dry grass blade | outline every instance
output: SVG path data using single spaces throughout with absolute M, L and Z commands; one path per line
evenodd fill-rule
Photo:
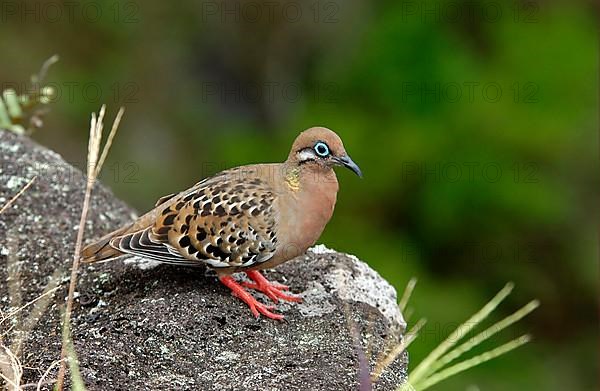
M 6 210 L 24 193 L 33 183 L 36 180 L 37 176 L 34 176 L 22 189 L 5 204 L 0 210 L 0 214 L 1 214 Z
M 7 239 L 9 254 L 7 260 L 8 290 L 10 311 L 6 313 L 0 311 L 0 327 L 10 320 L 11 324 L 0 333 L 0 376 L 5 382 L 8 388 L 12 390 L 20 390 L 24 388 L 20 383 L 24 368 L 21 364 L 19 358 L 24 340 L 45 311 L 60 280 L 58 271 L 55 272 L 41 295 L 22 306 L 20 267 L 16 254 L 18 247 L 16 239 L 16 234 L 9 232 Z M 10 347 L 4 346 L 4 338 L 10 334 L 11 341 Z M 28 306 L 34 306 L 27 317 L 21 314 Z
M 41 387 L 46 384 L 49 383 L 45 380 L 49 375 L 49 374 L 55 366 L 60 364 L 60 360 L 56 360 L 58 361 L 53 362 L 46 370 L 39 380 L 36 386 L 36 391 L 41 391 Z
M 7 315 L 3 315 L 2 319 L 0 319 L 0 325 L 1 325 L 6 321 L 12 317 L 17 313 L 19 312 L 42 299 L 46 296 L 53 294 L 58 288 L 59 287 L 53 287 L 55 288 L 49 290 L 36 298 L 35 299 L 16 309 L 11 311 Z
M 401 299 L 398 305 L 400 309 L 400 311 L 404 314 L 406 307 L 414 289 L 418 280 L 414 277 L 412 277 L 407 284 Z
M 29 332 L 34 328 L 42 315 L 48 307 L 55 291 L 59 289 L 58 285 L 60 281 L 60 277 L 62 274 L 62 269 L 56 269 L 49 279 L 49 281 L 41 295 L 28 305 L 34 305 L 27 318 L 23 320 L 22 331 Z
M 0 377 L 6 382 L 9 387 L 6 389 L 16 391 L 20 391 L 20 383 L 22 375 L 22 367 L 20 362 L 18 358 L 12 351 L 4 346 L 0 346 L 1 351 L 0 352 Z
M 398 347 L 406 341 L 399 341 L 397 337 L 392 334 L 390 334 L 386 339 L 383 347 L 376 360 L 376 368 L 371 377 L 373 381 L 377 380 L 383 372 L 385 368 L 391 364 L 391 362 L 382 367 L 382 363 L 388 359 L 389 359 L 391 353 L 397 350 Z M 417 283 L 417 279 L 413 276 L 407 284 L 404 291 L 398 306 L 406 323 L 409 319 L 405 316 L 405 309 Z M 392 360 L 393 361 L 401 352 L 400 350 Z M 418 330 L 414 328 L 410 331 Z M 408 337 L 408 332 L 406 337 Z
M 410 307 L 407 307 L 403 313 L 403 316 L 406 323 L 408 324 L 412 318 L 412 316 L 414 313 L 414 308 Z
M 101 168 L 101 164 L 108 153 L 109 148 L 120 121 L 123 111 L 122 107 L 115 120 L 108 140 L 103 151 L 101 160 L 99 160 L 101 141 L 102 141 L 103 123 L 106 108 L 103 104 L 97 118 L 95 113 L 92 113 L 90 125 L 90 133 L 88 145 L 87 166 L 87 180 L 82 209 L 76 241 L 66 306 L 63 327 L 70 325 L 70 321 L 77 282 L 77 276 L 79 265 L 79 255 L 82 248 L 83 238 L 90 202 L 92 189 Z M 62 390 L 64 383 L 64 378 L 66 370 L 66 359 L 69 354 L 69 345 L 63 342 L 61 352 L 61 362 L 56 385 L 56 390 Z
M 55 54 L 46 60 L 42 65 L 39 72 L 37 74 L 32 76 L 31 79 L 33 85 L 39 87 L 39 85 L 45 78 L 48 71 L 51 66 L 59 61 L 59 56 Z
M 391 351 L 382 358 L 378 360 L 377 364 L 371 376 L 371 381 L 376 382 L 384 371 L 389 367 L 396 358 L 405 351 L 408 347 L 418 336 L 419 331 L 426 323 L 426 319 L 422 318 L 408 331 L 400 343 L 395 346 Z
M 9 252 L 7 258 L 7 280 L 9 303 L 9 308 L 11 312 L 21 306 L 23 302 L 21 292 L 21 269 L 19 260 L 17 256 L 17 252 L 19 247 L 17 237 L 14 232 L 10 231 L 6 238 L 6 242 Z M 16 318 L 12 324 L 18 324 L 20 321 L 19 316 L 21 315 L 21 311 L 17 311 L 13 313 L 12 317 Z
M 29 335 L 48 307 L 58 287 L 62 273 L 62 269 L 57 269 L 51 276 L 48 283 L 44 289 L 43 293 L 34 301 L 29 304 L 33 306 L 28 316 L 21 321 L 17 329 L 16 337 L 11 346 L 11 350 L 19 356 L 25 336 Z
M 118 128 L 121 120 L 124 113 L 124 109 L 125 108 L 121 107 L 115 119 L 107 140 L 103 148 L 102 153 L 96 167 L 94 177 L 96 179 L 99 175 L 105 160 L 107 156 Z

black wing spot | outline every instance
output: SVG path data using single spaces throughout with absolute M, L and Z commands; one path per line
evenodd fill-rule
M 206 249 L 206 252 L 212 255 L 216 258 L 219 259 L 224 260 L 228 258 L 228 255 L 219 248 L 212 245 L 208 245 Z
M 163 223 L 165 225 L 172 225 L 176 216 L 176 214 L 172 214 L 167 216 L 166 216 Z
M 207 234 L 205 230 L 203 229 L 199 229 L 196 235 L 196 239 L 201 242 L 207 238 Z
M 226 215 L 226 212 L 222 205 L 220 205 L 216 208 L 215 213 L 216 215 L 220 217 Z
M 179 245 L 184 248 L 185 248 L 191 245 L 191 242 L 189 237 L 188 236 L 184 236 L 179 239 Z

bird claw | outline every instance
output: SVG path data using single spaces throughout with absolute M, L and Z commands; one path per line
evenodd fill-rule
M 250 289 L 257 290 L 261 290 L 258 284 L 253 282 L 244 281 L 240 283 L 240 284 L 245 287 Z M 270 282 L 272 288 L 274 288 L 282 291 L 286 291 L 290 290 L 290 287 L 286 285 L 281 284 L 274 282 Z
M 258 318 L 261 314 L 271 319 L 279 320 L 283 320 L 284 316 L 283 315 L 270 312 L 276 308 L 274 305 L 266 305 L 258 301 L 230 276 L 224 276 L 219 278 L 222 283 L 231 289 L 233 295 L 246 303 L 255 317 Z
M 283 320 L 284 316 L 280 314 L 276 314 L 270 311 L 270 310 L 275 309 L 275 306 L 265 305 L 257 301 L 253 304 L 255 305 L 250 305 L 250 308 L 255 317 L 258 318 L 261 314 L 271 319 L 279 320 Z
M 248 288 L 261 292 L 270 298 L 273 302 L 278 303 L 280 299 L 285 301 L 294 302 L 300 302 L 303 300 L 299 297 L 294 295 L 287 294 L 281 291 L 289 290 L 289 287 L 285 285 L 271 282 L 264 277 L 259 271 L 249 271 L 245 273 L 255 282 L 243 282 L 242 285 Z

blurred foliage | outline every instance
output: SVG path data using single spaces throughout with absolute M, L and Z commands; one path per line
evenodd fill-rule
M 187 187 L 202 177 L 227 167 L 255 162 L 284 160 L 291 142 L 300 130 L 316 124 L 336 129 L 365 174 L 364 181 L 340 171 L 341 190 L 336 213 L 320 241 L 339 250 L 358 254 L 401 290 L 410 276 L 418 276 L 422 284 L 412 304 L 431 320 L 410 352 L 416 363 L 469 313 L 510 279 L 518 288 L 501 317 L 535 296 L 543 306 L 514 333 L 529 332 L 536 338 L 531 344 L 433 389 L 505 389 L 594 390 L 597 373 L 598 195 L 598 74 L 597 3 L 577 1 L 533 2 L 401 1 L 381 0 L 376 2 L 354 1 L 281 2 L 269 14 L 267 1 L 152 2 L 86 2 L 57 19 L 38 1 L 26 2 L 40 14 L 2 10 L 0 51 L 6 59 L 0 67 L 0 82 L 24 80 L 48 57 L 57 52 L 62 60 L 46 78 L 57 93 L 47 124 L 35 137 L 83 168 L 89 114 L 105 102 L 114 109 L 123 104 L 128 110 L 101 181 L 140 210 L 150 209 L 158 197 Z M 252 6 L 263 12 L 260 18 L 250 11 Z
M 48 111 L 37 108 L 38 106 L 47 105 L 53 98 L 54 92 L 51 87 L 44 87 L 43 82 L 44 77 L 49 67 L 54 63 L 58 61 L 58 56 L 53 56 L 45 61 L 39 73 L 31 76 L 31 82 L 19 96 L 14 88 L 0 89 L 0 128 L 9 130 L 18 134 L 31 134 L 33 130 L 43 127 L 42 115 Z

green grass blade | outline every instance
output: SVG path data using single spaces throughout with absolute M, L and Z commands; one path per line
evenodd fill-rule
M 451 351 L 432 364 L 424 376 L 427 376 L 450 363 L 474 347 L 480 344 L 502 330 L 515 323 L 536 309 L 539 305 L 539 301 L 533 300 L 522 308 L 498 322 L 494 324 Z
M 464 361 L 441 371 L 429 377 L 418 383 L 411 382 L 416 390 L 422 391 L 434 385 L 447 378 L 455 375 L 506 353 L 517 348 L 530 341 L 530 337 L 528 335 L 524 335 L 496 348 Z
M 0 98 L 0 127 L 9 128 L 12 124 L 7 109 L 1 97 Z
M 423 360 L 413 371 L 409 376 L 410 383 L 414 385 L 421 381 L 429 371 L 430 367 L 444 354 L 483 320 L 510 294 L 514 286 L 512 283 L 507 283 L 504 288 L 479 311 L 472 316 L 468 320 L 458 327 Z
M 3 91 L 3 95 L 8 111 L 9 116 L 14 119 L 18 119 L 22 118 L 23 114 L 17 93 L 12 89 L 8 89 Z
M 67 353 L 66 357 L 69 366 L 71 382 L 71 389 L 75 391 L 84 391 L 86 390 L 84 382 L 80 372 L 78 360 L 74 347 L 69 322 L 63 322 L 62 330 L 62 334 L 63 344 L 65 345 Z M 64 314 L 64 310 L 60 312 Z M 56 384 L 55 386 L 55 391 L 56 391 Z

